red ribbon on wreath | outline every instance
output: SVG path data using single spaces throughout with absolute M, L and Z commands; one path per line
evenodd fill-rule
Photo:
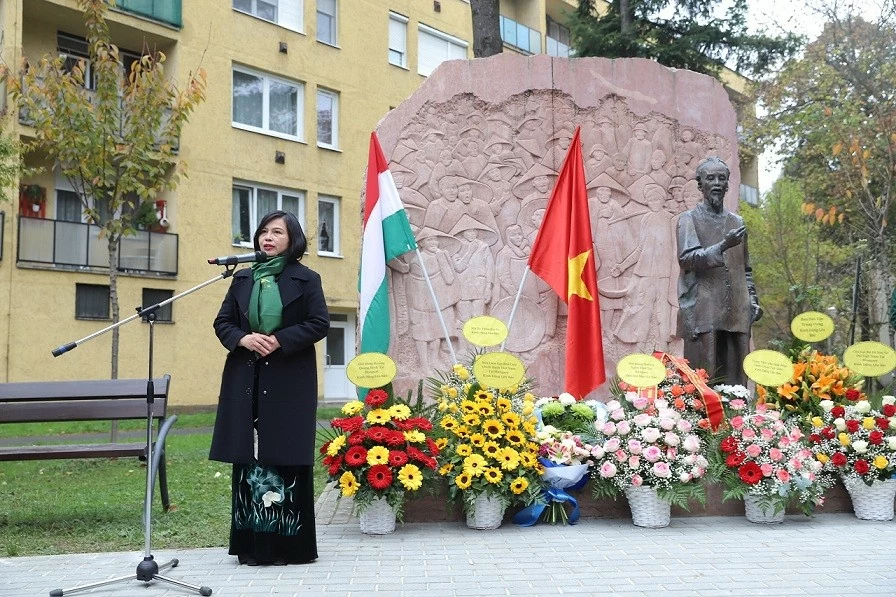
M 689 366 L 685 360 L 661 351 L 653 352 L 653 356 L 659 360 L 665 365 L 670 364 L 679 370 L 696 388 L 704 404 L 711 429 L 715 432 L 721 426 L 724 420 L 724 413 L 722 403 L 719 395 L 708 386 L 693 369 Z

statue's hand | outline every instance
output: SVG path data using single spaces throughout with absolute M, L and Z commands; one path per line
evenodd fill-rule
M 742 243 L 746 234 L 746 230 L 745 226 L 741 226 L 741 227 L 734 229 L 728 231 L 725 236 L 722 242 L 722 246 L 723 250 L 727 250 Z
M 758 301 L 755 297 L 751 297 L 751 321 L 754 323 L 759 320 L 760 320 L 764 312 Z

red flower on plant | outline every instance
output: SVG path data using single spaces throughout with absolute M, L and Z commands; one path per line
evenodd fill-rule
M 684 392 L 688 394 L 692 394 L 696 391 L 696 387 L 692 384 L 689 383 L 684 386 Z
M 397 467 L 401 467 L 409 461 L 408 456 L 405 452 L 398 450 L 389 450 L 389 456 L 388 461 L 390 466 Z
M 367 450 L 363 446 L 357 445 L 348 449 L 345 454 L 345 462 L 350 467 L 359 467 L 364 465 L 367 457 Z
M 365 439 L 365 433 L 361 430 L 352 432 L 348 437 L 347 440 L 348 445 L 355 446 L 361 445 Z
M 884 405 L 882 410 L 884 415 L 888 417 L 892 417 L 892 416 L 896 415 L 896 405 L 888 404 Z
M 834 466 L 841 467 L 847 464 L 847 459 L 845 455 L 841 453 L 837 452 L 831 456 L 831 462 Z
M 726 457 L 726 466 L 733 468 L 738 467 L 742 465 L 746 459 L 746 455 L 742 452 L 735 452 Z
M 343 418 L 333 418 L 330 424 L 332 428 L 348 432 L 358 431 L 363 426 L 364 418 L 360 416 L 353 416 L 355 417 Z
M 341 467 L 343 458 L 342 455 L 338 455 L 334 457 L 328 469 L 329 476 L 335 476 L 339 471 Z
M 720 448 L 723 452 L 731 454 L 737 450 L 738 444 L 737 440 L 734 437 L 730 436 L 723 440 L 720 444 Z
M 830 427 L 826 427 L 821 430 L 821 432 L 822 436 L 827 439 L 833 439 L 835 436 L 834 430 Z
M 670 391 L 673 397 L 678 397 L 685 393 L 684 392 L 683 388 L 679 385 L 675 385 L 671 386 Z
M 873 445 L 879 445 L 883 442 L 884 434 L 880 431 L 876 430 L 869 433 L 869 442 Z
M 835 406 L 831 411 L 831 415 L 836 418 L 841 418 L 845 415 L 845 411 L 844 407 L 840 406 Z
M 373 426 L 367 429 L 366 434 L 367 439 L 379 444 L 383 444 L 389 434 L 393 433 L 393 431 L 383 426 Z
M 393 480 L 393 476 L 390 468 L 386 465 L 374 465 L 369 470 L 367 474 L 367 479 L 373 489 L 382 490 L 389 488 Z
M 403 445 L 406 441 L 404 436 L 401 431 L 393 430 L 388 430 L 384 439 L 385 443 L 390 446 L 398 446 Z
M 439 448 L 435 441 L 432 438 L 428 437 L 426 439 L 427 446 L 430 452 L 433 456 L 437 456 L 440 452 Z
M 856 420 L 847 420 L 846 423 L 847 430 L 851 433 L 856 433 L 861 426 L 860 422 Z
M 742 465 L 738 470 L 738 474 L 742 481 L 750 485 L 754 485 L 760 482 L 763 477 L 762 471 L 758 464 L 752 461 Z
M 692 404 L 693 408 L 696 410 L 703 410 L 704 406 L 701 400 L 695 399 Z
M 884 417 L 880 417 L 875 419 L 876 425 L 879 428 L 883 430 L 887 430 L 889 427 L 889 419 Z
M 425 463 L 427 462 L 429 457 L 419 449 L 413 446 L 407 446 L 407 452 L 408 456 L 413 460 L 418 462 Z
M 321 454 L 326 454 L 327 450 L 331 443 L 331 441 L 328 441 L 323 444 L 319 450 L 320 455 Z
M 854 469 L 858 474 L 863 475 L 867 473 L 870 469 L 870 465 L 867 461 L 863 459 L 858 459 L 854 465 Z
M 428 456 L 425 456 L 425 460 L 421 461 L 423 465 L 427 468 L 431 470 L 436 470 L 438 466 L 438 462 L 436 458 Z
M 407 420 L 413 423 L 414 427 L 421 430 L 426 431 L 432 430 L 433 426 L 431 421 L 423 417 L 414 417 Z
M 813 433 L 809 435 L 809 441 L 814 444 L 819 444 L 822 440 L 822 438 L 820 434 L 816 433 Z
M 858 401 L 861 396 L 860 391 L 855 389 L 850 389 L 846 391 L 845 396 L 848 400 L 853 401 L 853 402 Z
M 372 409 L 377 409 L 384 405 L 388 398 L 388 394 L 384 391 L 380 389 L 375 389 L 369 391 L 365 399 L 365 404 Z

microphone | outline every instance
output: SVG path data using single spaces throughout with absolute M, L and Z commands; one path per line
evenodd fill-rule
M 254 262 L 264 262 L 268 260 L 268 255 L 262 251 L 255 251 L 257 252 L 239 255 L 225 256 L 207 260 L 209 264 L 220 265 L 234 265 L 239 263 Z

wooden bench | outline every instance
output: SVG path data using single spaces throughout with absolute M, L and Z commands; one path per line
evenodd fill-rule
M 147 379 L 119 379 L 120 380 L 0 383 L 0 423 L 117 420 L 147 420 Z M 147 453 L 145 424 L 141 442 L 39 445 L 0 447 L 0 461 L 89 458 L 137 457 L 145 461 Z M 165 418 L 170 381 L 170 375 L 153 380 L 153 419 L 158 421 L 157 435 Z M 158 458 L 158 476 L 162 505 L 167 512 L 170 506 L 163 445 Z

